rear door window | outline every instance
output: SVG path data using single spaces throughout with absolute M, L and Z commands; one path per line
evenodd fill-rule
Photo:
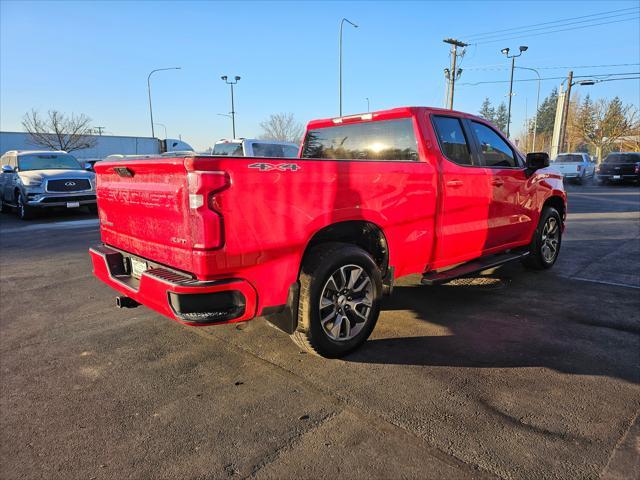
M 459 118 L 442 116 L 433 116 L 433 123 L 442 153 L 444 154 L 446 158 L 460 165 L 472 165 L 472 158 L 470 148 Z
M 283 146 L 279 144 L 261 143 L 253 143 L 252 145 L 254 157 L 284 157 Z
M 233 156 L 240 157 L 244 156 L 242 145 L 241 143 L 219 143 L 214 146 L 213 155 L 220 156 Z
M 499 134 L 489 127 L 479 122 L 472 121 L 471 124 L 480 148 L 480 156 L 483 162 L 484 166 L 489 167 L 508 168 L 519 167 L 519 163 L 512 148 L 508 144 Z
M 418 161 L 418 149 L 412 119 L 407 118 L 396 120 L 388 120 L 342 125 L 331 127 L 309 130 L 306 135 L 301 158 L 351 160 Z

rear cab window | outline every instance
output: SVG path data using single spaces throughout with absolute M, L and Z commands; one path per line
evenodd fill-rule
M 394 120 L 385 120 L 339 125 L 331 127 L 312 129 L 307 132 L 302 149 L 302 158 L 315 159 L 403 161 L 419 161 L 418 148 L 412 117 Z
M 584 159 L 582 155 L 576 154 L 568 154 L 564 155 L 558 155 L 554 161 L 554 163 L 582 163 Z
M 242 145 L 241 143 L 236 143 L 228 142 L 226 143 L 218 143 L 214 145 L 213 155 L 218 156 L 233 156 L 240 157 L 244 156 Z

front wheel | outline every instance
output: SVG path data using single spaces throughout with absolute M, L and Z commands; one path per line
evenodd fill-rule
M 298 315 L 298 329 L 291 337 L 302 349 L 315 354 L 331 358 L 341 357 L 356 349 L 367 340 L 377 321 L 380 309 L 380 299 L 382 295 L 382 276 L 380 270 L 371 256 L 360 248 L 350 244 L 333 243 L 316 246 L 305 256 L 300 277 L 300 293 Z
M 562 233 L 562 220 L 558 211 L 552 207 L 548 206 L 543 209 L 539 223 L 529 248 L 529 255 L 524 259 L 523 263 L 530 268 L 539 270 L 548 269 L 552 267 L 556 261 L 560 250 Z

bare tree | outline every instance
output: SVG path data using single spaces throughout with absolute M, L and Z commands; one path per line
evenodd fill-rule
M 270 115 L 269 119 L 259 124 L 263 131 L 259 138 L 265 139 L 291 142 L 296 143 L 300 143 L 305 130 L 303 125 L 297 121 L 292 113 L 281 113 Z
M 594 147 L 598 163 L 602 160 L 603 154 L 608 152 L 618 140 L 627 136 L 637 134 L 639 126 L 637 109 L 631 105 L 623 105 L 620 99 L 616 97 L 609 102 L 602 99 L 592 103 L 588 95 L 578 110 L 574 123 L 575 128 L 580 132 L 585 142 Z
M 69 152 L 94 147 L 97 143 L 97 139 L 92 135 L 91 119 L 84 114 L 67 116 L 56 110 L 49 110 L 46 116 L 41 116 L 35 109 L 24 115 L 22 122 L 23 127 L 28 134 L 32 143 L 41 147 L 56 150 L 63 150 Z

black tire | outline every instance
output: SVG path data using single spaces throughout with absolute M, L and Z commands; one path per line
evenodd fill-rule
M 28 206 L 24 204 L 24 200 L 22 194 L 23 193 L 17 193 L 17 211 L 18 217 L 22 220 L 30 220 L 35 216 L 35 212 L 33 208 Z
M 87 206 L 87 207 L 90 213 L 95 214 L 99 213 L 98 212 L 98 209 L 97 204 L 91 204 Z
M 537 227 L 534 233 L 529 249 L 529 255 L 523 259 L 523 263 L 526 267 L 537 270 L 543 270 L 551 268 L 555 263 L 558 257 L 560 251 L 562 235 L 562 220 L 558 211 L 550 206 L 546 206 L 543 210 Z M 548 251 L 544 247 L 549 248 L 550 237 L 546 241 L 545 227 L 551 221 L 555 221 L 557 232 L 557 240 L 556 249 L 552 258 L 549 258 Z
M 584 177 L 578 177 L 577 179 L 576 177 L 575 183 L 578 185 L 583 185 L 584 181 Z
M 336 358 L 341 357 L 356 349 L 366 341 L 376 324 L 380 310 L 380 300 L 383 290 L 381 272 L 372 257 L 364 250 L 354 245 L 342 243 L 328 243 L 313 248 L 304 258 L 300 276 L 300 293 L 298 313 L 298 330 L 292 334 L 292 340 L 305 351 L 328 358 Z M 336 313 L 335 319 L 322 325 L 320 316 L 321 300 L 328 300 L 323 295 L 330 291 L 330 278 L 347 269 L 353 270 L 359 275 L 350 291 L 353 296 L 367 295 L 371 305 L 363 307 L 363 311 L 367 312 L 365 321 L 358 321 L 362 314 L 355 305 L 359 299 L 349 296 L 348 300 L 353 300 L 353 306 L 345 305 L 348 293 L 341 294 L 336 290 L 334 297 L 335 304 L 323 309 L 333 308 Z M 364 293 L 356 293 L 358 282 L 367 285 Z M 342 334 L 341 321 L 345 321 L 345 339 L 339 339 Z M 327 330 L 334 331 L 337 326 L 337 339 L 332 338 Z M 349 334 L 359 328 L 352 338 L 348 338 Z M 362 302 L 357 305 L 361 307 L 366 303 Z M 362 276 L 362 272 L 366 273 L 366 277 Z M 342 306 L 338 306 L 342 298 Z

